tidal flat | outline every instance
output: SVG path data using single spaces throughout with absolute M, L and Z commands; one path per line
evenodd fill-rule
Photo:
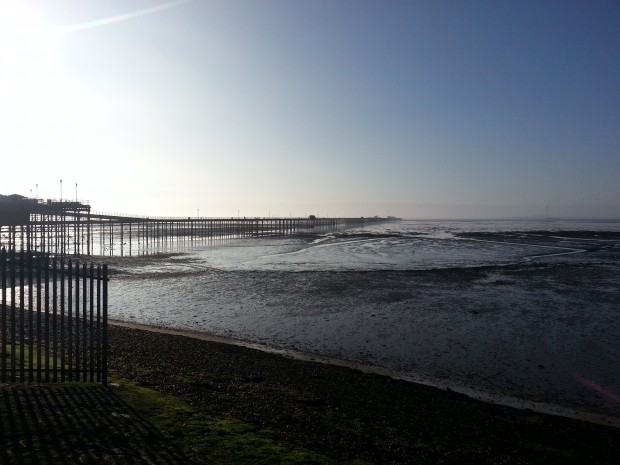
M 112 258 L 118 262 L 111 265 L 110 318 L 133 323 L 197 332 L 266 350 L 303 358 L 347 365 L 460 392 L 481 399 L 614 424 L 620 422 L 620 346 L 616 343 L 620 328 L 620 233 L 618 224 L 479 222 L 407 222 L 305 237 L 228 240 L 160 255 Z

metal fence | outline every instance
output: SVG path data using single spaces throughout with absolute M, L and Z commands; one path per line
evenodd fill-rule
M 27 382 L 31 383 L 75 381 L 107 383 L 107 295 L 108 273 L 107 265 L 93 265 L 33 252 L 7 250 L 3 247 L 0 251 L 0 282 L 1 286 L 0 319 L 0 382 Z

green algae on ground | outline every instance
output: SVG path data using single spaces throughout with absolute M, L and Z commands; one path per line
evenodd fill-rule
M 238 419 L 212 415 L 183 401 L 176 396 L 159 392 L 139 385 L 133 381 L 122 379 L 114 381 L 119 384 L 118 394 L 127 403 L 152 423 L 186 453 L 196 459 L 215 464 L 271 464 L 292 465 L 299 464 L 334 465 L 341 462 L 309 450 L 295 446 L 277 438 L 272 430 L 256 426 Z M 350 465 L 364 465 L 370 462 L 358 460 L 346 462 Z
M 21 343 L 16 343 L 14 346 L 9 343 L 5 345 L 5 361 L 7 370 L 12 369 L 14 363 L 16 372 L 22 369 L 26 370 L 50 367 L 51 368 L 57 367 L 58 371 L 62 368 L 63 364 L 59 355 L 60 351 L 56 350 L 56 354 L 52 351 L 47 349 L 44 345 L 39 346 L 33 345 L 31 351 L 31 346 L 28 342 L 23 345 L 23 351 Z M 64 366 L 67 370 L 70 366 L 65 363 Z
M 110 367 L 115 376 L 131 379 L 138 384 L 175 397 L 184 403 L 182 409 L 151 420 L 165 433 L 178 436 L 178 443 L 186 450 L 208 450 L 193 457 L 206 457 L 207 463 L 297 463 L 352 463 L 401 464 L 410 463 L 436 465 L 562 464 L 571 465 L 620 463 L 620 429 L 481 402 L 456 393 L 336 366 L 301 361 L 242 347 L 215 343 L 187 337 L 115 327 L 110 327 Z M 189 425 L 196 426 L 196 439 L 183 430 Z M 158 411 L 146 406 L 147 414 L 157 417 Z M 272 454 L 272 458 L 263 461 L 264 450 Z M 296 453 L 305 453 L 303 460 L 297 460 Z M 211 448 L 209 441 L 221 441 Z

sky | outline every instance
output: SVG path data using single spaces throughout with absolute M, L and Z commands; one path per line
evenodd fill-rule
M 613 0 L 552 1 L 536 0 L 411 1 L 319 0 L 0 0 L 0 193 L 55 198 L 90 200 L 93 211 L 161 216 L 353 216 L 392 215 L 408 218 L 483 218 L 540 217 L 620 218 L 620 2 Z

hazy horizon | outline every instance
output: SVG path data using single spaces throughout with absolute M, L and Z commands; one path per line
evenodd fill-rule
M 283 216 L 395 216 L 409 219 L 620 218 L 620 5 L 612 0 L 583 1 L 380 2 L 286 1 L 114 0 L 7 0 L 0 5 L 0 193 L 53 198 L 66 198 L 89 199 L 94 210 L 156 216 L 252 217 Z

